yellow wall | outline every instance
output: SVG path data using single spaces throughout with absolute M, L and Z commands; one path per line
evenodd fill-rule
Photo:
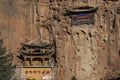
M 42 80 L 44 76 L 45 79 L 45 75 L 46 76 L 51 76 L 52 70 L 52 68 L 51 67 L 47 68 L 48 67 L 45 68 L 41 67 L 43 68 L 36 67 L 32 68 L 34 67 L 25 67 L 21 68 L 21 76 L 25 79 L 30 78 L 31 77 L 36 79 L 37 80 Z M 52 79 L 47 79 L 50 80 Z M 50 78 L 52 77 L 48 77 Z

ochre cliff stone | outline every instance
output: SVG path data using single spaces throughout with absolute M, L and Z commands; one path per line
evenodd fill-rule
M 87 0 L 39 0 L 39 7 L 37 8 L 34 4 L 34 0 L 32 2 L 28 2 L 32 0 L 0 0 L 0 30 L 2 34 L 2 38 L 4 39 L 4 44 L 7 49 L 7 51 L 11 51 L 14 55 L 14 59 L 13 63 L 17 65 L 16 71 L 15 75 L 18 80 L 20 80 L 19 68 L 21 65 L 21 61 L 16 57 L 19 55 L 19 51 L 21 47 L 21 43 L 24 42 L 28 41 L 35 42 L 39 41 L 41 38 L 41 41 L 46 42 L 52 41 L 52 39 L 56 39 L 57 64 L 55 68 L 55 80 L 107 80 L 113 77 L 117 77 L 120 73 L 120 63 L 119 65 L 120 57 L 120 36 L 119 38 L 120 32 L 120 28 L 119 30 L 120 22 L 120 16 L 119 11 L 117 11 L 120 4 L 120 0 L 91 0 L 93 1 Z M 95 16 L 95 22 L 94 24 L 90 24 L 76 25 L 71 26 L 71 17 L 70 15 L 66 15 L 66 10 L 71 7 L 75 7 L 77 6 L 87 6 L 98 7 L 98 9 L 95 13 L 94 18 Z M 36 27 L 37 23 L 38 22 L 36 21 L 40 21 L 38 27 Z M 38 20 L 36 16 L 40 16 L 39 20 Z

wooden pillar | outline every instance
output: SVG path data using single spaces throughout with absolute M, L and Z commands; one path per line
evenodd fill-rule
M 25 55 L 24 57 L 23 66 L 25 66 L 26 59 Z
M 31 56 L 30 61 L 30 66 L 34 65 L 33 64 L 33 58 Z
M 31 59 L 30 57 L 25 56 L 24 59 L 25 59 L 23 65 L 24 66 L 31 66 Z M 29 59 L 30 59 L 30 60 L 26 60 Z M 28 62 L 29 62 L 29 63 L 28 64 Z
M 45 66 L 44 56 L 42 56 L 42 63 L 43 61 L 42 65 Z

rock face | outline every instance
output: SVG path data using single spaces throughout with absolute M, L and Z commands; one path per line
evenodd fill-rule
M 17 57 L 19 54 L 20 47 L 22 42 L 30 41 L 34 42 L 39 41 L 48 42 L 53 40 L 54 39 L 56 40 L 57 60 L 57 65 L 55 68 L 55 80 L 108 80 L 112 78 L 112 77 L 116 77 L 119 76 L 120 66 L 119 62 L 120 60 L 120 36 L 119 38 L 120 32 L 120 13 L 119 15 L 120 0 L 92 0 L 92 2 L 89 1 L 91 0 L 0 0 L 0 29 L 7 50 L 12 52 L 14 56 L 14 60 L 13 63 L 17 65 L 16 73 L 15 74 L 18 79 L 19 80 L 19 67 L 21 64 L 20 60 Z M 89 24 L 75 25 L 71 26 L 71 17 L 68 15 L 66 15 L 66 10 L 71 7 L 76 7 L 79 6 L 87 6 L 98 7 L 98 9 L 96 13 L 95 14 L 95 23 L 93 24 Z

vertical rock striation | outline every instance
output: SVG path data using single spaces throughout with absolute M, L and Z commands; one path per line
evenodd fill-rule
M 119 12 L 120 2 L 119 0 L 94 0 L 90 2 L 89 0 L 38 0 L 37 4 L 36 3 L 37 0 L 0 0 L 0 31 L 2 32 L 2 36 L 4 39 L 5 46 L 7 47 L 7 50 L 13 52 L 15 56 L 13 63 L 18 65 L 18 68 L 16 70 L 16 74 L 14 74 L 18 77 L 19 76 L 18 71 L 19 71 L 19 67 L 21 64 L 20 60 L 16 57 L 19 55 L 19 51 L 22 42 L 31 41 L 39 41 L 41 38 L 41 41 L 46 42 L 52 41 L 54 39 L 56 40 L 57 60 L 57 65 L 55 68 L 55 80 L 106 80 L 119 76 L 120 64 L 119 66 L 120 54 L 120 36 L 119 38 L 120 30 L 119 28 L 120 24 L 120 16 Z M 79 6 L 89 6 L 98 7 L 98 9 L 96 13 L 95 14 L 95 24 L 87 24 L 79 25 L 75 26 L 75 25 L 71 26 L 71 16 L 66 14 L 66 10 L 72 7 L 76 7 Z

